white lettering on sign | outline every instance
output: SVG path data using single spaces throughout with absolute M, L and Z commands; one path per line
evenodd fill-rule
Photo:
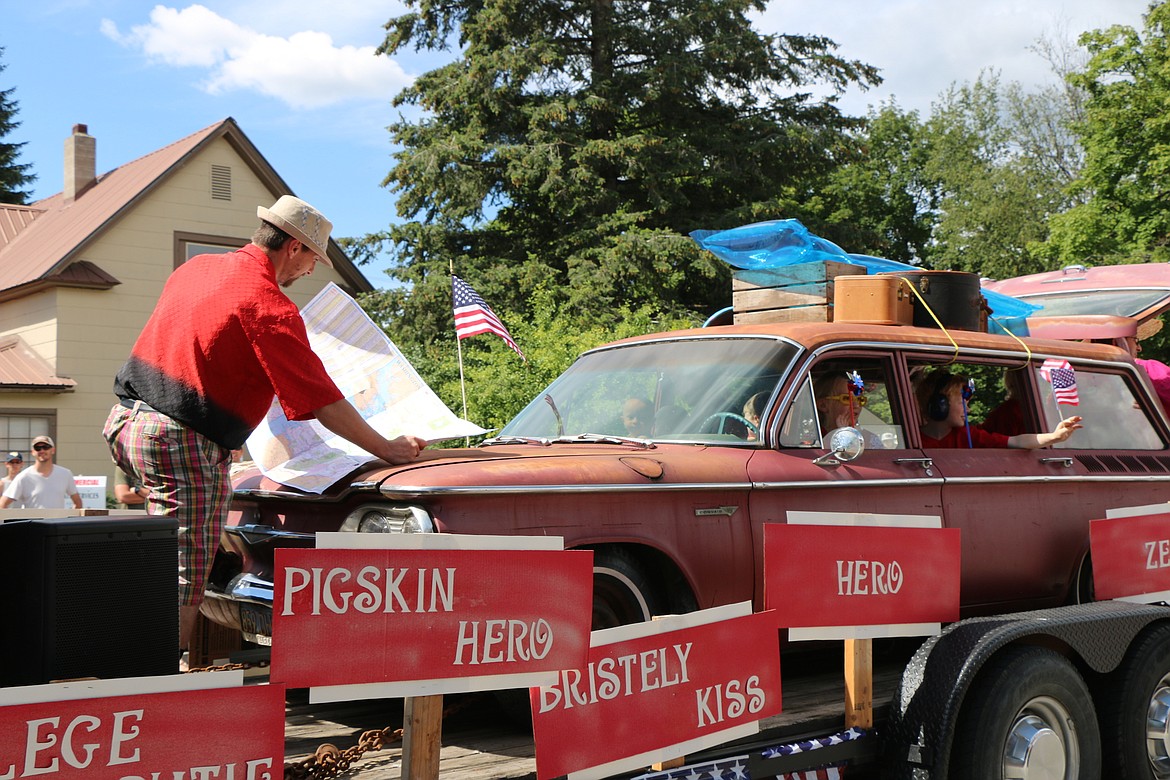
M 902 568 L 896 560 L 888 563 L 877 561 L 867 561 L 861 560 L 847 561 L 837 560 L 838 596 L 890 595 L 898 593 L 904 580 Z
M 482 621 L 460 621 L 454 665 L 464 664 L 465 650 L 469 650 L 468 664 L 473 665 L 495 663 L 505 663 L 543 659 L 551 650 L 553 643 L 553 631 L 550 624 L 542 618 L 528 623 L 518 620 L 497 619 Z
M 1147 559 L 1146 570 L 1170 567 L 1170 540 L 1158 540 L 1143 543 L 1147 553 Z
M 281 615 L 294 615 L 293 595 L 308 590 L 311 596 L 311 615 L 321 615 L 323 610 L 336 614 L 345 614 L 353 610 L 366 614 L 402 612 L 453 612 L 455 577 L 455 568 L 383 569 L 366 565 L 356 573 L 341 567 L 326 570 L 318 567 L 307 569 L 288 567 L 285 571 L 285 602 Z
M 576 706 L 583 706 L 689 682 L 687 663 L 693 643 L 685 643 L 614 657 L 606 657 L 588 665 L 584 680 L 580 669 L 563 670 L 558 684 L 540 688 L 540 712 L 544 713 L 559 707 L 570 709 Z
M 766 702 L 766 696 L 760 685 L 759 676 L 753 675 L 743 682 L 734 679 L 724 683 L 696 690 L 697 724 L 698 728 L 741 717 L 745 711 L 755 714 L 762 710 Z
M 25 755 L 21 773 L 16 775 L 16 762 L 8 762 L 0 780 L 12 780 L 17 777 L 27 777 L 55 773 L 61 770 L 61 761 L 71 768 L 84 769 L 89 767 L 102 746 L 99 742 L 84 742 L 86 736 L 102 727 L 101 718 L 90 715 L 77 715 L 62 728 L 61 718 L 53 717 L 26 721 Z M 141 720 L 144 710 L 130 710 L 113 714 L 113 723 L 109 749 L 105 762 L 105 767 L 139 761 L 139 751 L 135 749 L 127 755 L 123 752 L 125 744 L 139 735 L 139 726 L 127 722 Z M 59 745 L 52 758 L 42 755 Z
M 274 758 L 268 758 L 249 760 L 244 763 L 243 771 L 237 771 L 238 763 L 192 767 L 187 773 L 180 770 L 124 776 L 118 780 L 274 780 L 273 770 Z

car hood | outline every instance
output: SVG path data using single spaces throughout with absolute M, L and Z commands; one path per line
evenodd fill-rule
M 414 462 L 393 466 L 378 460 L 340 480 L 321 495 L 325 501 L 355 490 L 375 490 L 390 498 L 409 498 L 435 494 L 524 491 L 548 487 L 580 486 L 598 490 L 607 485 L 673 484 L 695 486 L 746 480 L 746 464 L 755 448 L 670 444 L 657 444 L 649 448 L 626 445 L 572 444 L 501 445 L 481 448 L 440 449 L 424 450 Z M 277 493 L 287 498 L 302 492 L 265 478 L 254 468 L 240 472 L 233 480 L 237 494 Z
M 1121 315 L 1142 321 L 1161 314 L 1170 307 L 1170 263 L 1147 263 L 1090 267 L 1070 266 L 1061 270 L 1028 275 L 997 281 L 984 281 L 982 287 L 1035 304 L 1044 305 L 1046 296 L 1069 296 L 1079 293 L 1084 294 L 1080 304 L 1068 303 L 1062 304 L 1060 315 Z M 1051 313 L 1041 309 L 1035 316 L 1046 317 Z

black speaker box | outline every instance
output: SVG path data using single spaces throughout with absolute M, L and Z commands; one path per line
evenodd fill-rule
M 28 685 L 81 677 L 109 678 L 174 674 L 178 672 L 177 561 L 177 522 L 171 517 L 134 515 L 12 520 L 0 524 L 0 686 Z

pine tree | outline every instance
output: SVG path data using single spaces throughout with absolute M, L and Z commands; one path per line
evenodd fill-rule
M 37 178 L 30 172 L 32 164 L 21 164 L 17 162 L 23 143 L 12 143 L 0 141 L 0 203 L 23 204 L 27 202 L 30 193 L 24 189 Z M 0 140 L 7 137 L 21 124 L 14 119 L 18 111 L 16 101 L 11 97 L 16 88 L 10 88 L 6 90 L 0 90 Z M 7 67 L 0 61 L 0 73 Z M 0 46 L 0 57 L 5 50 Z
M 555 290 L 563 310 L 585 322 L 605 322 L 624 305 L 709 313 L 729 300 L 728 268 L 699 249 L 687 235 L 695 229 L 721 229 L 763 219 L 804 217 L 826 175 L 851 153 L 849 130 L 862 121 L 843 116 L 834 103 L 838 90 L 879 83 L 875 68 L 835 55 L 836 44 L 822 37 L 760 34 L 748 16 L 765 8 L 764 0 L 407 0 L 412 12 L 389 21 L 382 51 L 455 49 L 453 61 L 421 76 L 394 101 L 411 112 L 390 128 L 400 152 L 385 184 L 397 193 L 399 215 L 407 221 L 367 240 L 366 252 L 389 242 L 398 264 L 391 274 L 407 284 L 387 293 L 386 309 L 396 311 L 396 338 L 430 340 L 450 329 L 449 263 L 496 307 L 523 312 L 540 286 Z

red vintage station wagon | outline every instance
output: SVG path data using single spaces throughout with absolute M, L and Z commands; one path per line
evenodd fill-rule
M 305 494 L 246 471 L 236 479 L 233 508 L 203 612 L 262 644 L 270 641 L 274 549 L 284 546 L 312 546 L 315 532 L 553 535 L 595 553 L 593 623 L 599 628 L 750 599 L 762 609 L 763 525 L 784 522 L 792 511 L 933 515 L 962 532 L 961 601 L 964 616 L 1053 606 L 1092 598 L 1088 523 L 1111 508 L 1170 501 L 1170 428 L 1163 410 L 1129 356 L 1116 347 L 914 327 L 817 322 L 702 328 L 623 340 L 585 353 L 492 439 L 469 449 L 431 449 L 407 466 L 371 465 L 320 495 Z M 937 366 L 974 378 L 973 422 L 1004 403 L 1013 404 L 1015 432 L 1050 432 L 1064 415 L 1081 414 L 1085 425 L 1067 441 L 1047 449 L 924 448 L 913 380 Z M 850 426 L 820 419 L 814 397 L 838 377 L 853 379 Z M 1079 406 L 1059 406 L 1039 366 L 1049 357 L 1068 361 L 1075 371 Z

